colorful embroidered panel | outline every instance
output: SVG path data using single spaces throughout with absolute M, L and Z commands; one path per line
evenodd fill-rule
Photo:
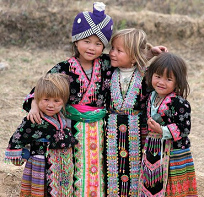
M 137 69 L 134 71 L 127 91 L 125 97 L 122 96 L 120 85 L 120 74 L 119 69 L 116 69 L 112 75 L 111 84 L 111 99 L 110 114 L 108 118 L 106 142 L 107 152 L 107 196 L 111 197 L 126 196 L 137 196 L 138 189 L 138 185 L 140 166 L 140 151 L 141 147 L 140 130 L 140 120 L 139 122 L 140 111 L 136 107 L 140 98 L 140 91 L 141 89 L 142 77 Z
M 74 189 L 75 187 L 74 196 L 77 197 L 85 197 L 92 196 L 105 197 L 104 181 L 103 162 L 103 154 L 102 156 L 104 145 L 103 147 L 104 139 L 103 126 L 103 122 L 101 119 L 100 121 L 91 123 L 78 122 L 74 125 L 77 132 L 75 136 L 79 141 L 79 145 L 76 145 L 74 153 L 75 163 L 75 170 L 74 177 L 76 180 L 74 183 Z

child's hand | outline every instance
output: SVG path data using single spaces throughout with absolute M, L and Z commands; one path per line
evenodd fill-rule
M 151 48 L 151 53 L 152 51 L 153 56 L 156 56 L 163 52 L 168 52 L 168 49 L 164 46 L 156 46 Z
M 160 124 L 155 121 L 150 117 L 147 122 L 149 128 L 153 130 L 155 132 L 161 134 L 163 134 L 162 128 L 161 128 Z
M 164 52 L 168 52 L 168 49 L 164 46 L 154 46 L 154 47 L 150 44 L 148 43 L 147 49 L 147 53 L 146 56 L 147 60 L 151 60 L 154 56 L 158 56 L 160 53 Z
M 32 123 L 36 123 L 41 124 L 41 117 L 44 117 L 42 112 L 40 111 L 35 99 L 32 101 L 30 112 L 29 110 L 29 112 L 27 116 L 27 119 L 31 121 Z

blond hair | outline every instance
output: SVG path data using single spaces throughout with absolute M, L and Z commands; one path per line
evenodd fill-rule
M 113 44 L 113 41 L 119 37 L 123 39 L 124 47 L 124 49 L 129 56 L 135 61 L 135 66 L 137 66 L 141 73 L 145 66 L 146 68 L 147 60 L 146 55 L 147 43 L 146 34 L 143 30 L 134 28 L 128 28 L 130 29 L 126 29 L 120 30 L 114 34 L 111 40 L 111 44 Z
M 34 95 L 34 97 L 37 103 L 45 96 L 49 98 L 60 98 L 62 99 L 64 104 L 63 108 L 65 109 L 65 105 L 67 102 L 70 94 L 69 87 L 69 80 L 68 75 L 60 73 L 49 73 L 39 79 L 35 88 Z

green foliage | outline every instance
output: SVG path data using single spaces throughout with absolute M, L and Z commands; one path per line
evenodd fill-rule
M 124 18 L 123 20 L 119 21 L 119 25 L 118 29 L 121 30 L 119 29 L 123 29 L 127 28 L 127 22 Z
M 28 58 L 24 57 L 22 57 L 21 60 L 22 62 L 29 63 L 30 61 Z

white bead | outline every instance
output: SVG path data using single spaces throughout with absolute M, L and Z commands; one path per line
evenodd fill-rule
M 78 18 L 77 23 L 81 23 L 81 18 Z

